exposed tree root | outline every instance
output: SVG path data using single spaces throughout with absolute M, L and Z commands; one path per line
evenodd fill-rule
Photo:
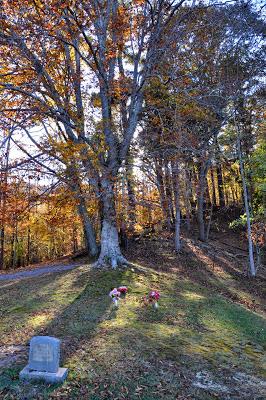
M 127 267 L 132 265 L 124 256 L 120 255 L 119 256 L 113 257 L 99 257 L 99 258 L 93 265 L 94 268 L 101 269 L 109 269 L 110 267 L 115 270 L 116 269 L 119 267 Z

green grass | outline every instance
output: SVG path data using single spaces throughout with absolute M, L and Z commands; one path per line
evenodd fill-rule
M 0 378 L 0 399 L 95 399 L 142 399 L 146 400 L 161 399 L 227 399 L 214 392 L 194 387 L 192 383 L 197 372 L 205 370 L 211 371 L 218 381 L 235 384 L 232 377 L 235 372 L 243 372 L 261 379 L 265 374 L 265 361 L 266 325 L 263 316 L 250 311 L 193 282 L 188 278 L 182 279 L 177 274 L 158 272 L 141 266 L 122 271 L 93 271 L 86 265 L 74 270 L 23 280 L 19 282 L 1 283 L 0 287 L 1 315 L 0 334 L 2 345 L 17 344 L 27 344 L 32 336 L 45 334 L 62 338 L 62 364 L 69 368 L 69 377 L 62 386 L 57 387 L 38 384 L 24 385 L 18 382 L 18 374 L 22 364 L 3 369 Z M 119 309 L 115 309 L 108 298 L 110 287 L 124 284 L 129 287 L 129 292 L 125 299 L 120 301 Z M 151 289 L 158 289 L 161 293 L 160 306 L 157 311 L 143 305 L 139 299 Z M 254 397 L 244 397 L 240 387 L 231 398 L 258 398 Z

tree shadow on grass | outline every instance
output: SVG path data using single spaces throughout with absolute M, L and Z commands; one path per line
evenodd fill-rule
M 38 330 L 38 325 L 45 324 L 49 319 L 49 314 L 53 315 L 54 309 L 63 309 L 66 303 L 71 301 L 75 294 L 84 287 L 83 279 L 87 275 L 86 271 L 82 272 L 77 275 L 77 279 L 74 280 L 74 271 L 67 271 L 54 274 L 48 274 L 41 277 L 25 279 L 13 282 L 8 285 L 1 286 L 1 303 L 0 310 L 2 318 L 1 323 L 1 344 L 9 343 L 16 344 L 16 334 L 18 329 L 23 332 L 17 339 L 25 341 L 31 336 L 31 332 L 33 333 Z M 34 321 L 34 317 L 37 317 L 43 310 L 43 318 L 47 313 L 46 318 Z M 32 324 L 29 322 L 32 318 Z M 30 327 L 31 330 L 26 329 Z
M 247 308 L 254 311 L 259 310 L 265 312 L 266 310 L 264 299 L 265 287 L 266 282 L 264 278 L 250 279 L 240 272 L 236 270 L 235 265 L 220 255 L 212 255 L 204 254 L 201 249 L 196 252 L 192 250 L 190 253 L 190 270 L 189 278 L 195 282 L 210 290 L 220 294 L 233 301 L 243 305 Z M 195 271 L 190 271 L 193 267 Z
M 29 289 L 29 283 L 25 280 L 14 283 L 4 290 L 3 296 L 6 300 L 4 308 L 1 312 L 13 314 L 13 319 L 7 320 L 3 334 L 9 336 L 11 341 L 15 331 L 19 332 L 14 341 L 20 343 L 28 343 L 32 336 L 41 335 L 47 335 L 60 338 L 62 342 L 61 351 L 61 364 L 70 368 L 70 375 L 77 366 L 75 355 L 81 356 L 82 351 L 91 346 L 95 335 L 102 329 L 98 327 L 102 321 L 114 319 L 117 313 L 108 295 L 111 287 L 127 283 L 126 271 L 98 271 L 87 269 L 77 275 L 72 271 L 62 272 L 52 276 L 39 277 L 31 280 Z M 18 373 L 22 366 L 15 366 L 16 375 L 11 380 L 4 392 L 12 391 L 12 383 L 16 382 L 18 386 L 16 394 L 18 399 L 23 398 L 38 398 L 31 391 L 34 385 L 27 386 L 18 383 Z M 2 380 L 10 381 L 10 374 L 14 373 L 12 369 L 3 371 Z M 8 296 L 12 298 L 12 292 L 22 296 L 21 300 L 13 299 L 8 307 L 7 300 Z M 34 326 L 34 321 L 38 322 L 38 318 L 47 315 L 47 320 L 40 319 L 40 323 Z M 61 288 L 56 286 L 65 281 L 69 283 Z M 46 391 L 46 386 L 40 385 L 40 391 Z M 0 376 L 0 394 L 1 392 L 1 374 Z M 27 392 L 25 395 L 24 388 Z
M 62 338 L 62 364 L 70 369 L 69 379 L 62 387 L 28 386 L 18 385 L 17 389 L 6 388 L 18 400 L 23 398 L 32 399 L 45 398 L 44 393 L 51 398 L 85 399 L 89 398 L 95 400 L 122 398 L 153 400 L 155 399 L 174 400 L 179 392 L 190 395 L 196 399 L 207 398 L 198 396 L 190 386 L 196 371 L 212 365 L 217 368 L 221 365 L 229 366 L 232 355 L 232 346 L 238 336 L 246 340 L 254 340 L 254 328 L 262 324 L 261 317 L 256 316 L 236 305 L 228 303 L 220 296 L 216 296 L 194 280 L 182 280 L 177 276 L 167 278 L 167 274 L 157 274 L 141 265 L 132 270 L 116 271 L 98 271 L 86 269 L 77 275 L 73 272 L 62 273 L 41 282 L 34 281 L 31 287 L 30 300 L 35 306 L 36 317 L 47 309 L 54 310 L 51 318 L 37 326 L 25 335 L 28 340 L 32 335 L 45 334 Z M 132 289 L 127 300 L 122 302 L 119 310 L 114 310 L 108 296 L 109 289 L 120 284 L 128 285 Z M 152 287 L 160 289 L 162 295 L 158 312 L 142 307 L 138 300 L 142 296 Z M 33 318 L 24 311 L 22 321 L 26 326 Z M 20 288 L 21 293 L 26 290 L 26 282 Z M 17 385 L 18 369 L 13 380 Z M 221 352 L 224 360 L 218 357 Z M 250 328 L 245 327 L 248 320 Z M 26 293 L 22 306 L 27 299 Z M 236 356 L 233 362 L 238 362 Z M 255 361 L 251 364 L 254 369 Z
M 175 388 L 180 390 L 183 395 L 191 395 L 198 399 L 205 399 L 204 395 L 198 397 L 191 385 L 197 373 L 206 369 L 214 372 L 218 383 L 231 385 L 232 392 L 228 396 L 223 398 L 248 399 L 261 393 L 260 387 L 245 394 L 241 393 L 241 384 L 237 385 L 234 379 L 234 373 L 238 371 L 259 376 L 263 374 L 263 345 L 266 339 L 265 332 L 266 327 L 265 320 L 260 316 L 246 310 L 242 307 L 226 301 L 220 296 L 208 294 L 198 285 L 191 282 L 181 283 L 177 281 L 170 288 L 170 296 L 162 293 L 159 310 L 155 311 L 150 307 L 140 307 L 136 309 L 136 318 L 121 330 L 117 329 L 113 333 L 117 338 L 118 345 L 135 351 L 134 363 L 143 366 L 135 367 L 145 372 L 145 365 L 149 366 L 150 373 L 158 377 L 157 384 L 166 385 L 166 379 L 171 379 L 170 385 L 173 397 Z M 140 374 L 135 378 L 138 385 L 144 384 L 145 378 Z M 178 292 L 178 297 L 171 296 L 171 292 Z M 165 373 L 160 376 L 159 369 L 165 369 Z M 189 385 L 191 390 L 187 390 Z
M 231 368 L 233 363 L 241 370 L 256 372 L 258 356 L 242 358 L 233 354 L 232 345 L 237 346 L 237 338 L 254 341 L 254 330 L 263 323 L 263 319 L 236 305 L 229 303 L 219 296 L 214 296 L 193 282 L 173 280 L 166 284 L 157 279 L 158 290 L 162 284 L 160 307 L 157 312 L 150 308 L 145 308 L 135 299 L 147 291 L 153 280 L 153 272 L 136 266 L 134 275 L 125 271 L 119 280 L 116 273 L 110 272 L 114 283 L 125 279 L 124 283 L 130 283 L 132 291 L 127 303 L 122 303 L 119 315 L 105 315 L 92 335 L 81 337 L 78 343 L 65 358 L 66 365 L 73 369 L 70 377 L 71 387 L 68 393 L 70 399 L 81 398 L 86 395 L 91 399 L 107 399 L 118 398 L 125 389 L 127 398 L 134 399 L 176 399 L 178 392 L 196 399 L 206 399 L 206 393 L 201 393 L 192 386 L 196 373 L 205 369 L 214 371 L 218 379 Z M 106 277 L 104 271 L 103 276 L 104 283 L 98 275 L 97 282 L 101 291 L 106 280 L 110 283 L 110 275 Z M 250 398 L 242 396 L 240 388 L 229 393 L 237 398 Z M 67 392 L 64 387 L 59 392 L 62 396 Z M 89 299 L 94 296 L 89 287 Z M 84 303 L 83 293 L 80 299 Z M 249 328 L 245 325 L 249 320 Z M 233 379 L 231 374 L 228 381 Z M 243 348 L 239 348 L 243 353 Z
M 265 300 L 266 280 L 262 276 L 252 279 L 247 277 L 245 271 L 240 269 L 239 264 L 233 259 L 223 253 L 213 252 L 211 246 L 203 246 L 202 242 L 185 240 L 182 252 L 178 255 L 175 254 L 174 248 L 171 242 L 162 245 L 161 241 L 151 242 L 146 243 L 145 251 L 140 247 L 136 247 L 135 252 L 135 257 L 141 264 L 141 259 L 150 268 L 156 271 L 175 273 L 181 280 L 188 279 L 203 286 L 216 293 L 217 292 L 233 301 L 243 304 L 250 309 L 255 311 L 258 309 L 266 312 Z

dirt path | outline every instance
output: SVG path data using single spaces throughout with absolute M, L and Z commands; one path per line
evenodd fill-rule
M 40 276 L 49 273 L 58 272 L 70 270 L 81 265 L 83 263 L 70 263 L 68 264 L 48 265 L 41 267 L 35 269 L 22 271 L 8 274 L 4 274 L 0 275 L 0 281 L 13 280 L 26 279 L 24 278 Z

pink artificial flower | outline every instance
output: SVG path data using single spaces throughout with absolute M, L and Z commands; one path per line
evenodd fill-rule
M 118 288 L 115 288 L 109 292 L 109 296 L 114 300 L 114 299 L 118 299 L 120 296 L 120 292 L 116 289 Z
M 158 291 L 154 290 L 155 291 L 151 291 L 149 294 L 149 298 L 152 300 L 158 301 L 160 297 L 160 293 Z

